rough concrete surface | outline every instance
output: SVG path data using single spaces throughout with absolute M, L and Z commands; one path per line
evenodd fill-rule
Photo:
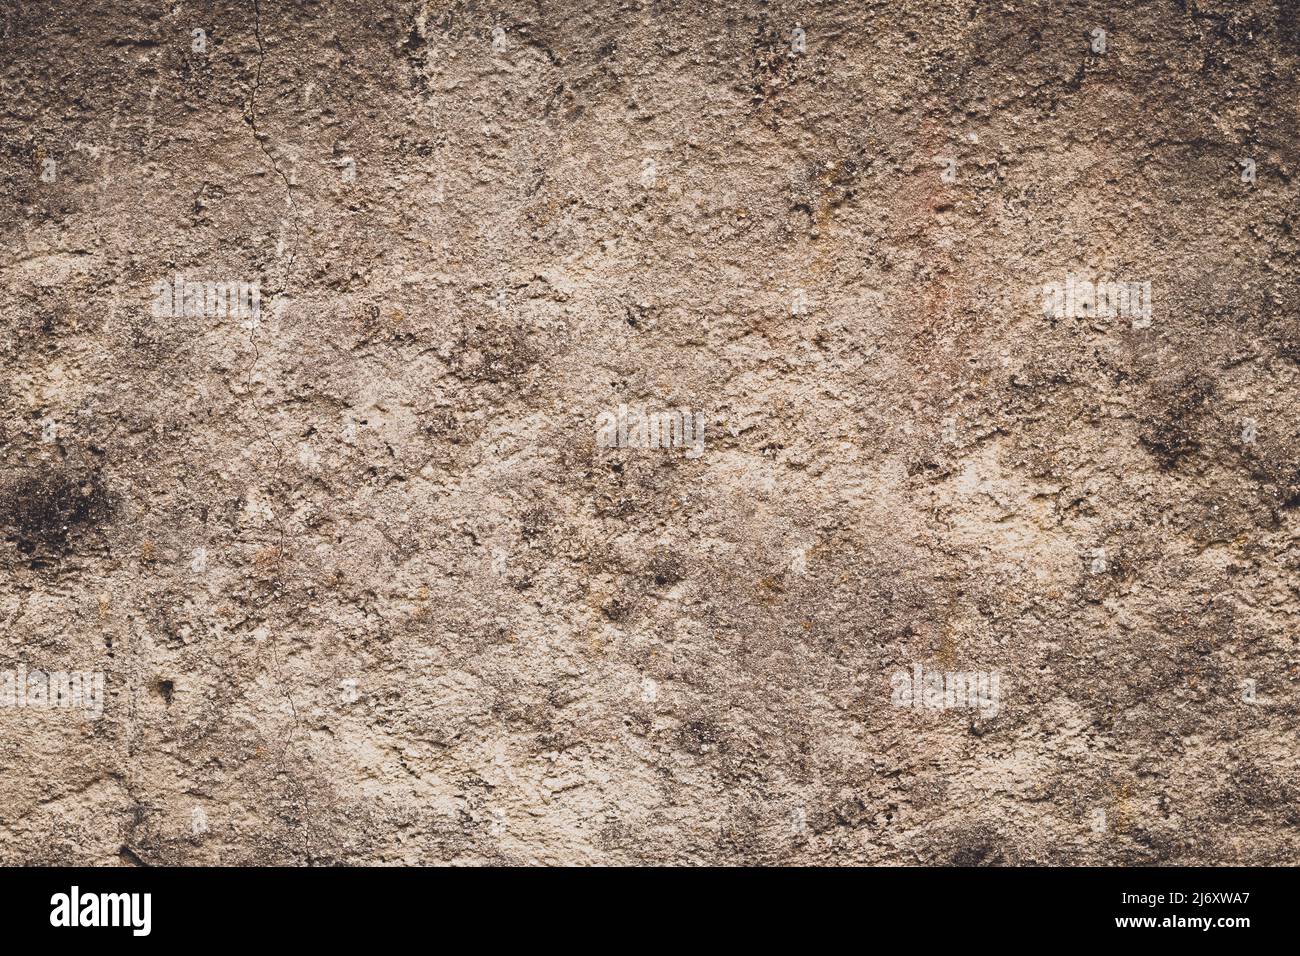
M 0 0 L 0 837 L 2 864 L 1099 864 L 1299 862 L 1300 281 L 1297 271 L 1300 2 L 920 2 L 272 0 Z M 1084 280 L 1148 294 L 1148 314 L 1051 296 Z M 662 447 L 638 447 L 635 410 L 681 412 Z M 216 282 L 256 287 L 260 299 L 223 308 Z

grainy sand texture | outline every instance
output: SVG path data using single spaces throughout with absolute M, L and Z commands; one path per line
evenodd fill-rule
M 958 2 L 261 0 L 0 0 L 0 864 L 1295 864 L 1300 861 L 1300 276 L 1300 2 L 1288 0 Z

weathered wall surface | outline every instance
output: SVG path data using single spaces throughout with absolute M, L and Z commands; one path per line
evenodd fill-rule
M 14 2 L 0 4 L 0 668 L 0 863 L 1300 863 L 1297 612 L 1300 608 L 1300 286 L 1297 282 L 1300 12 L 1296 2 L 514 2 Z M 703 413 L 704 448 L 604 447 L 597 425 L 620 406 Z M 1044 287 L 1070 279 L 1150 284 L 1150 315 L 1044 307 Z M 186 308 L 159 295 L 176 278 L 258 284 L 261 311 Z M 977 703 L 911 693 L 916 669 L 985 680 Z M 39 674 L 102 673 L 104 692 L 51 708 Z

